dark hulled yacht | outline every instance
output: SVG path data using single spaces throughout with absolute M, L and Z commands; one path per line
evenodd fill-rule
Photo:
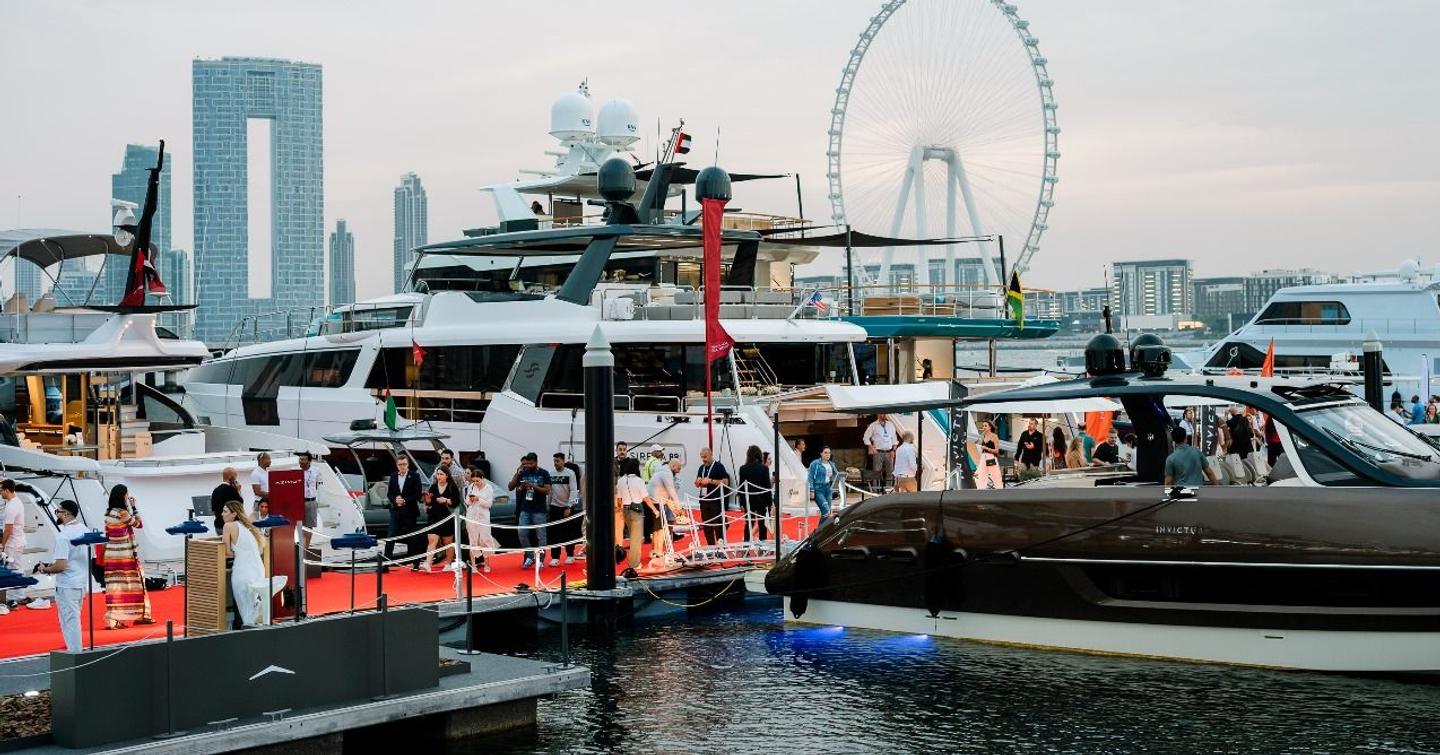
M 1072 485 L 1039 483 L 998 490 L 952 490 L 882 496 L 854 505 L 822 526 L 769 573 L 766 589 L 786 596 L 787 609 L 801 621 L 933 634 L 1006 644 L 1273 667 L 1355 672 L 1440 671 L 1440 450 L 1336 385 L 1249 377 L 1165 376 L 1163 346 L 1139 350 L 1128 370 L 1113 337 L 1104 346 L 1088 353 L 1091 378 L 984 395 L 985 404 L 1107 397 L 1123 403 L 1137 433 L 1137 471 L 1075 478 Z M 1274 419 L 1284 453 L 1263 485 L 1167 489 L 1162 483 L 1164 460 L 1171 449 L 1166 398 L 1176 396 L 1252 407 Z

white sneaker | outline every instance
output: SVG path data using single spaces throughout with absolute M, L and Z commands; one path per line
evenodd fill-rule
M 548 567 L 557 567 L 560 563 L 559 559 L 555 558 L 551 558 L 548 563 Z
M 574 564 L 576 560 L 574 556 L 567 556 L 564 560 L 565 565 L 570 565 Z
M 10 613 L 9 607 L 4 603 L 0 601 L 0 615 L 6 615 Z
M 50 599 L 41 598 L 30 601 L 27 605 L 27 608 L 38 610 L 42 610 L 51 608 L 51 603 Z

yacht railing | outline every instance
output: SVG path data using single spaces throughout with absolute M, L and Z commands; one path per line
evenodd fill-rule
M 356 332 L 406 326 L 418 321 L 415 305 L 396 303 L 369 308 L 341 310 L 354 305 L 320 305 L 283 310 L 278 310 L 242 317 L 222 344 L 223 352 L 240 346 L 315 335 Z M 397 310 L 406 310 L 403 317 L 385 316 Z M 375 317 L 366 316 L 372 312 L 377 313 Z M 338 312 L 344 319 L 335 318 Z
M 1343 323 L 1331 322 L 1306 322 L 1298 318 L 1259 321 L 1243 326 L 1240 330 L 1250 327 L 1263 328 L 1262 333 L 1269 335 L 1323 335 L 1330 334 L 1345 335 L 1364 334 L 1374 330 L 1384 341 L 1385 335 L 1419 335 L 1440 334 L 1440 316 L 1433 318 L 1352 318 Z M 1239 334 L 1239 329 L 1230 335 Z

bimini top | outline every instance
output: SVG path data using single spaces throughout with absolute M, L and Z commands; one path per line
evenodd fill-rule
M 323 440 L 335 446 L 343 446 L 348 447 L 376 443 L 403 444 L 409 442 L 439 442 L 450 438 L 447 434 L 419 428 L 404 428 L 393 430 L 382 428 L 375 428 L 323 436 Z
M 47 267 L 66 260 L 106 254 L 129 255 L 132 249 L 118 245 L 111 234 L 87 233 L 58 229 L 28 228 L 22 229 L 0 230 L 0 260 L 12 256 L 29 261 L 41 267 Z
M 415 250 L 422 254 L 509 256 L 517 257 L 582 253 L 593 240 L 615 238 L 614 252 L 692 248 L 702 244 L 702 232 L 700 226 L 639 224 L 612 224 L 567 227 L 498 233 L 426 245 Z M 761 241 L 762 235 L 754 231 L 723 229 L 722 244 L 732 244 Z

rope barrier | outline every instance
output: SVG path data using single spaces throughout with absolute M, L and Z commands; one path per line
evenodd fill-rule
M 123 644 L 116 650 L 94 660 L 60 670 L 61 671 L 74 671 L 106 660 L 128 649 L 134 645 L 159 636 L 164 633 L 164 629 L 154 631 L 143 637 Z M 50 671 L 30 674 L 2 674 L 0 678 L 32 678 L 52 675 Z

